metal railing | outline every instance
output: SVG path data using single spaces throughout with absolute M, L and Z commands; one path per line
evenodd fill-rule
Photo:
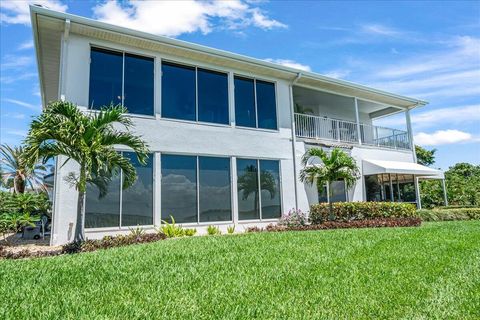
M 359 144 L 357 125 L 356 122 L 295 113 L 295 127 L 297 137 L 316 139 L 324 139 L 353 144 Z M 406 131 L 370 125 L 360 123 L 360 130 L 361 140 L 363 144 L 368 145 L 388 148 L 401 149 L 410 149 L 409 137 Z

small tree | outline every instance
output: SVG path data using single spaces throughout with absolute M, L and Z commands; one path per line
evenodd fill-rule
M 30 130 L 26 140 L 28 147 L 28 153 L 33 158 L 43 157 L 44 161 L 56 156 L 63 155 L 68 158 L 62 166 L 71 159 L 79 164 L 79 174 L 70 173 L 66 179 L 78 190 L 77 215 L 74 242 L 84 241 L 84 202 L 87 184 L 92 184 L 98 186 L 101 197 L 106 194 L 108 184 L 114 175 L 118 174 L 121 169 L 123 173 L 123 188 L 128 188 L 136 181 L 136 171 L 129 159 L 116 151 L 115 146 L 125 146 L 132 149 L 136 153 L 138 160 L 142 165 L 146 164 L 148 149 L 146 145 L 139 136 L 134 135 L 129 131 L 134 125 L 126 115 L 127 109 L 121 106 L 110 106 L 90 115 L 82 113 L 73 103 L 57 101 L 49 104 L 40 116 L 32 122 Z M 118 131 L 113 125 L 119 125 L 124 127 L 127 131 Z
M 343 151 L 335 147 L 329 154 L 322 149 L 318 148 L 311 148 L 302 156 L 302 164 L 304 167 L 300 173 L 300 180 L 305 183 L 312 185 L 316 183 L 318 190 L 321 190 L 325 184 L 327 185 L 329 209 L 330 213 L 329 218 L 330 220 L 334 220 L 333 207 L 331 200 L 332 194 L 330 183 L 339 180 L 343 180 L 347 190 L 351 189 L 355 184 L 359 176 L 359 170 L 355 160 L 349 155 Z M 323 163 L 313 164 L 312 160 L 317 157 Z

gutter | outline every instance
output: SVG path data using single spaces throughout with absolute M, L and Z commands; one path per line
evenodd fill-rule
M 295 209 L 298 210 L 298 195 L 297 176 L 297 172 L 296 149 L 296 130 L 295 126 L 294 107 L 293 91 L 293 87 L 298 81 L 302 77 L 302 73 L 298 72 L 296 76 L 293 80 L 289 86 L 290 104 L 291 126 L 291 130 L 292 152 L 293 159 L 294 179 L 294 191 L 295 205 Z

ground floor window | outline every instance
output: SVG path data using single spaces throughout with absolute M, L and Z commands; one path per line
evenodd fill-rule
M 367 201 L 383 201 L 406 202 L 416 202 L 416 197 L 414 179 L 414 175 L 398 174 L 381 174 L 377 175 L 371 175 L 365 176 L 365 184 Z
M 86 194 L 85 211 L 85 228 L 113 227 L 147 225 L 153 225 L 153 155 L 149 155 L 146 166 L 141 166 L 133 152 L 123 152 L 124 156 L 130 159 L 137 172 L 137 181 L 129 188 L 122 191 L 122 172 L 112 179 L 108 187 L 108 191 L 105 197 L 100 198 L 98 188 L 92 185 L 88 185 Z
M 162 220 L 169 221 L 172 215 L 177 223 L 190 223 L 220 221 L 232 221 L 231 194 L 231 183 L 230 158 L 216 157 L 174 155 L 162 154 L 161 159 L 161 170 L 162 174 L 161 191 L 161 200 Z
M 279 161 L 271 160 L 241 159 L 237 159 L 237 180 L 238 202 L 239 220 L 273 219 L 280 217 L 282 212 L 281 208 L 280 181 L 280 166 Z
M 338 180 L 340 181 L 335 181 L 330 183 L 330 191 L 331 193 L 330 198 L 331 202 L 346 202 L 347 200 L 347 191 L 345 186 L 345 182 L 342 180 Z M 321 190 L 318 190 L 318 199 L 319 203 L 326 202 L 328 202 L 328 194 L 327 185 L 325 184 Z

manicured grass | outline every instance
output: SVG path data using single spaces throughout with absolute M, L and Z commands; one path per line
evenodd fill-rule
M 471 319 L 480 319 L 480 221 L 426 223 L 421 228 L 396 228 L 264 233 L 227 236 L 183 238 L 82 254 L 29 260 L 0 261 L 0 319 L 48 318 L 69 319 L 127 319 L 169 318 L 194 319 L 308 318 Z

